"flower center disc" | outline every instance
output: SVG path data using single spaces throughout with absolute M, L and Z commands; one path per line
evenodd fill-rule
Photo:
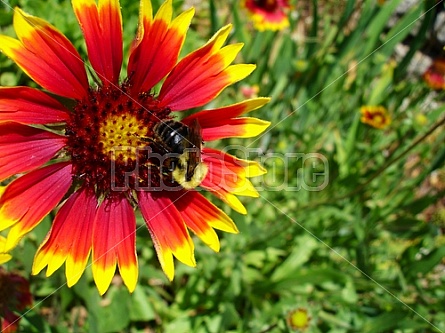
M 130 95 L 128 82 L 118 87 L 106 86 L 90 91 L 88 98 L 77 103 L 66 127 L 66 134 L 68 138 L 67 149 L 72 161 L 74 177 L 85 185 L 93 189 L 99 194 L 109 194 L 113 191 L 128 191 L 133 189 L 137 186 L 159 186 L 160 172 L 160 163 L 149 159 L 150 149 L 147 138 L 153 137 L 153 129 L 156 124 L 166 119 L 170 119 L 170 109 L 157 107 L 159 103 L 150 93 L 146 92 L 134 96 Z
M 104 154 L 109 155 L 112 160 L 116 160 L 119 159 L 128 163 L 129 161 L 137 159 L 137 152 L 144 147 L 140 147 L 140 141 L 135 139 L 147 134 L 142 131 L 144 127 L 141 121 L 133 115 L 128 116 L 127 114 L 117 115 L 111 114 L 108 118 L 104 119 L 102 124 L 100 124 L 99 133 L 99 143 L 102 147 Z
M 259 7 L 269 12 L 272 12 L 276 10 L 278 6 L 278 4 L 276 0 L 256 0 L 255 2 L 257 3 L 258 7 Z

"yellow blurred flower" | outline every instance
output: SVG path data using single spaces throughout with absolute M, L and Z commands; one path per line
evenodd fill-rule
M 289 327 L 293 330 L 298 330 L 303 331 L 307 329 L 311 321 L 311 317 L 308 313 L 307 309 L 303 308 L 297 308 L 297 309 L 290 311 L 287 316 L 287 322 Z
M 360 110 L 361 114 L 361 122 L 362 122 L 378 129 L 383 129 L 391 124 L 391 118 L 387 111 L 385 107 L 381 106 L 362 106 Z
M 416 124 L 423 126 L 427 124 L 428 123 L 428 119 L 423 113 L 419 113 L 415 115 L 414 119 Z

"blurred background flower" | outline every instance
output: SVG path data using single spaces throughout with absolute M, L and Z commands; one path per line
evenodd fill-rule
M 241 0 L 242 7 L 246 9 L 250 18 L 253 22 L 254 28 L 260 31 L 269 30 L 275 31 L 279 30 L 283 30 L 289 26 L 289 21 L 287 11 L 289 8 L 288 0 Z
M 434 59 L 430 67 L 426 71 L 423 75 L 423 78 L 427 84 L 431 89 L 440 90 L 445 90 L 445 58 L 437 58 L 439 59 Z
M 0 266 L 0 316 L 2 331 L 4 333 L 12 333 L 17 331 L 19 326 L 20 316 L 16 311 L 22 311 L 32 305 L 32 296 L 30 292 L 28 280 L 18 274 L 7 272 L 4 268 Z
M 259 86 L 255 84 L 256 85 L 249 86 L 251 85 L 242 85 L 241 88 L 241 92 L 244 98 L 254 98 L 258 97 L 259 90 L 260 90 Z
M 384 129 L 391 124 L 391 118 L 386 108 L 382 106 L 371 106 L 363 106 L 360 108 L 361 116 L 361 120 L 362 122 L 378 129 Z
M 287 323 L 290 329 L 296 331 L 300 332 L 304 332 L 309 326 L 311 323 L 311 319 L 312 319 L 308 312 L 309 311 L 305 308 L 298 308 L 288 312 L 287 317 Z

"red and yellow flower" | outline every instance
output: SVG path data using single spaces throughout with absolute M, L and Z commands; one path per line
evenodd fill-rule
M 237 228 L 228 216 L 193 188 L 186 189 L 172 179 L 151 151 L 156 124 L 172 119 L 182 111 L 200 107 L 211 101 L 226 87 L 248 76 L 254 69 L 255 65 L 243 64 L 231 65 L 243 44 L 223 46 L 231 29 L 230 25 L 223 27 L 205 45 L 178 61 L 178 57 L 194 12 L 192 7 L 172 20 L 172 0 L 165 1 L 153 18 L 150 0 L 141 0 L 137 34 L 130 48 L 126 79 L 120 80 L 123 59 L 122 20 L 119 0 L 72 0 L 73 8 L 83 33 L 94 78 L 89 78 L 81 57 L 69 40 L 50 23 L 16 9 L 14 16 L 14 26 L 18 39 L 0 35 L 0 49 L 39 85 L 49 92 L 72 100 L 73 106 L 67 107 L 43 91 L 28 87 L 0 87 L 0 181 L 22 174 L 8 185 L 0 200 L 0 230 L 9 229 L 4 250 L 9 251 L 52 210 L 58 208 L 52 227 L 36 254 L 32 272 L 36 274 L 46 267 L 48 276 L 65 263 L 68 287 L 74 285 L 83 273 L 91 253 L 93 277 L 101 295 L 106 292 L 116 271 L 116 264 L 126 286 L 132 292 L 137 284 L 138 266 L 135 245 L 136 220 L 134 209 L 139 208 L 149 230 L 162 268 L 170 280 L 174 277 L 173 257 L 190 266 L 195 266 L 194 248 L 189 229 L 216 252 L 220 246 L 215 229 L 236 233 Z M 237 196 L 259 196 L 247 178 L 264 174 L 265 170 L 257 163 L 239 159 L 215 149 L 202 148 L 202 162 L 208 171 L 200 186 L 214 194 L 243 215 L 247 212 Z M 186 126 L 197 121 L 202 129 L 202 141 L 212 141 L 224 138 L 256 136 L 267 128 L 268 122 L 243 115 L 266 104 L 269 98 L 255 98 L 232 105 L 198 112 L 180 121 Z M 159 93 L 155 93 L 153 87 L 162 81 Z
M 24 310 L 28 306 L 32 305 L 32 296 L 30 292 L 28 280 L 17 274 L 8 272 L 1 267 L 0 268 L 0 320 L 1 332 L 6 333 L 12 333 L 17 331 L 20 318 L 15 312 Z
M 431 89 L 438 90 L 445 90 L 445 59 L 439 58 L 434 60 L 432 64 L 423 75 L 424 80 Z
M 283 30 L 289 26 L 289 22 L 288 17 L 286 11 L 289 7 L 288 0 L 243 0 L 242 5 L 247 11 L 254 25 L 255 29 L 260 31 L 269 30 L 275 31 L 279 30 Z
M 362 106 L 360 110 L 361 114 L 361 122 L 362 122 L 378 129 L 383 129 L 391 124 L 391 118 L 386 108 L 382 106 Z

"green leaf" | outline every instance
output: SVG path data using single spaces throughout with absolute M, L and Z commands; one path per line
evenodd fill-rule
M 394 0 L 390 1 L 386 1 L 384 5 L 383 5 L 378 13 L 373 19 L 371 23 L 367 28 L 366 32 L 368 39 L 365 44 L 364 53 L 365 55 L 369 55 L 374 52 L 376 47 L 378 46 L 378 42 L 381 34 L 383 30 L 387 25 L 389 19 L 401 1 L 402 0 Z
M 423 2 L 425 7 L 421 25 L 417 34 L 410 42 L 409 49 L 407 53 L 399 64 L 395 72 L 396 81 L 402 79 L 404 74 L 406 74 L 406 70 L 416 53 L 422 46 L 424 43 L 427 32 L 430 28 L 433 19 L 434 19 L 436 11 L 431 9 L 436 5 L 436 0 L 427 0 Z
M 90 327 L 89 331 L 93 333 L 110 333 L 122 330 L 130 323 L 129 305 L 130 301 L 130 296 L 127 289 L 122 284 L 120 287 L 112 286 L 102 298 L 98 293 L 96 287 L 88 284 L 85 278 L 82 278 L 74 287 L 75 292 L 84 299 L 87 308 L 89 312 L 88 321 Z
M 363 327 L 362 332 L 367 333 L 378 333 L 392 331 L 399 326 L 399 322 L 407 316 L 407 312 L 397 311 L 393 311 L 386 313 L 382 314 L 375 318 L 369 319 L 367 323 Z
M 309 260 L 314 250 L 318 247 L 319 243 L 311 236 L 306 234 L 299 237 L 294 248 L 290 254 L 285 260 L 274 272 L 271 277 L 271 281 L 279 281 L 293 276 L 301 266 Z
M 439 264 L 445 256 L 445 246 L 442 246 L 431 251 L 431 252 L 424 256 L 419 260 L 412 262 L 408 267 L 404 267 L 404 271 L 412 277 L 416 277 L 418 273 L 425 274 L 433 270 L 433 268 Z
M 393 82 L 394 70 L 396 66 L 396 62 L 389 62 L 384 65 L 382 70 L 382 74 L 373 88 L 371 95 L 367 103 L 370 105 L 381 105 L 384 101 L 388 99 L 387 96 L 390 92 L 388 89 Z
M 215 5 L 215 1 L 213 0 L 209 0 L 210 13 L 211 23 L 211 33 L 214 33 L 219 30 L 220 24 L 218 16 L 217 9 Z
M 333 134 L 335 143 L 336 153 L 335 158 L 339 167 L 339 170 L 340 178 L 346 178 L 349 174 L 350 169 L 349 171 L 350 166 L 349 165 L 348 156 L 346 152 L 345 146 L 341 137 L 340 131 L 336 130 L 335 130 Z M 352 132 L 351 135 L 353 134 Z
M 146 295 L 144 291 L 145 289 L 140 286 L 138 286 L 130 297 L 129 308 L 129 313 L 131 321 L 149 321 L 155 319 L 156 317 L 152 304 L 150 303 L 148 295 Z
M 423 3 L 419 3 L 413 6 L 397 23 L 387 34 L 383 41 L 384 45 L 378 51 L 382 53 L 387 57 L 391 55 L 394 51 L 396 45 L 404 40 L 408 35 L 415 25 L 414 25 L 422 15 L 423 7 Z

